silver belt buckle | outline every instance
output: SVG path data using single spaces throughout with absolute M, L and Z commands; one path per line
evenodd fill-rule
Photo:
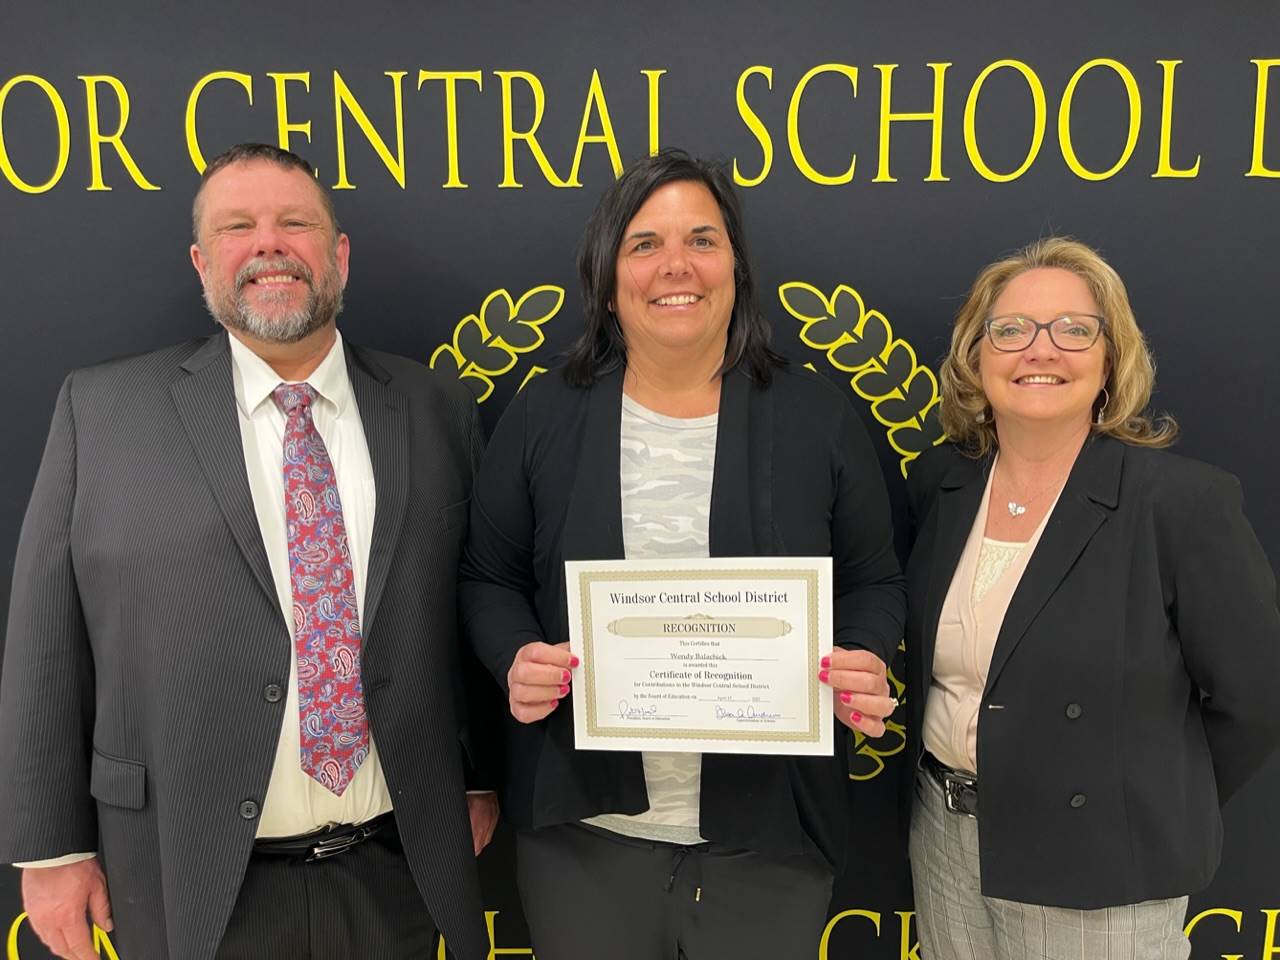
M 306 863 L 327 858 L 344 852 L 351 847 L 363 841 L 368 835 L 368 831 L 362 828 L 346 835 L 316 842 L 306 859 Z
M 971 777 L 948 770 L 944 772 L 943 778 L 944 780 L 943 787 L 945 806 L 948 811 L 966 816 L 972 819 L 977 819 L 976 815 L 965 809 L 961 804 L 963 795 L 966 788 L 974 788 L 976 784 L 976 778 Z

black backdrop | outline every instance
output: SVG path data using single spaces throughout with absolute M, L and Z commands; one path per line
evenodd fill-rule
M 1161 2 L 873 3 L 531 4 L 344 4 L 320 0 L 307 4 L 42 4 L 0 6 L 0 407 L 8 424 L 0 500 L 0 579 L 5 582 L 58 384 L 69 368 L 208 332 L 187 250 L 196 160 L 239 140 L 287 141 L 316 164 L 354 245 L 343 327 L 347 337 L 457 370 L 476 390 L 489 425 L 522 382 L 566 346 L 580 323 L 572 256 L 582 222 L 613 172 L 610 138 L 623 162 L 661 142 L 735 163 L 776 347 L 844 385 L 876 442 L 897 503 L 903 460 L 933 437 L 933 375 L 954 311 L 977 270 L 1001 252 L 1049 232 L 1067 232 L 1101 248 L 1122 275 L 1159 361 L 1157 404 L 1182 422 L 1181 452 L 1219 464 L 1242 478 L 1251 518 L 1271 557 L 1280 557 L 1280 502 L 1271 491 L 1280 416 L 1267 397 L 1280 351 L 1274 256 L 1280 166 L 1280 6 L 1259 0 L 1212 7 L 1187 0 Z M 853 867 L 838 885 L 822 957 L 918 958 L 906 866 L 891 846 L 900 728 L 851 756 L 852 775 L 861 779 Z M 1280 764 L 1275 762 L 1228 808 L 1225 860 L 1213 887 L 1192 899 L 1194 958 L 1280 956 L 1279 836 L 1266 812 L 1280 797 Z M 505 835 L 483 858 L 497 956 L 529 955 L 510 876 L 510 845 Z M 45 956 L 22 924 L 15 874 L 0 876 L 0 927 L 10 958 Z M 535 125 L 545 170 L 528 140 L 503 135 Z M 889 114 L 935 112 L 936 120 L 889 120 Z

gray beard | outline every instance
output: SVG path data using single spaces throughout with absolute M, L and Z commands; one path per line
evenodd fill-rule
M 247 265 L 236 278 L 234 293 L 218 288 L 211 290 L 207 285 L 203 292 L 206 305 L 214 320 L 228 329 L 245 333 L 262 342 L 285 344 L 296 343 L 332 322 L 341 312 L 343 305 L 342 287 L 337 275 L 336 265 L 332 265 L 322 273 L 318 286 L 303 264 L 292 261 L 274 261 L 267 269 L 292 269 L 303 274 L 303 281 L 308 284 L 307 299 L 303 305 L 282 315 L 264 313 L 250 305 L 244 291 L 249 273 L 262 267 L 261 263 Z M 280 291 L 282 301 L 287 295 L 287 291 Z

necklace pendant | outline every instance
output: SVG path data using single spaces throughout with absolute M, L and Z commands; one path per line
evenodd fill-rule
M 1026 505 L 1010 500 L 1007 504 L 1008 511 L 1011 517 L 1016 518 L 1026 513 Z

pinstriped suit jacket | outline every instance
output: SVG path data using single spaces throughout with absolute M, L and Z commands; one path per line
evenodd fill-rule
M 0 863 L 43 858 L 77 850 L 99 850 L 107 873 L 120 952 L 127 960 L 212 958 L 233 906 L 254 838 L 257 807 L 265 795 L 285 704 L 264 697 L 267 685 L 288 681 L 292 641 L 277 600 L 245 473 L 226 333 L 74 372 L 62 388 L 18 547 L 0 693 Z M 348 370 L 370 450 L 378 497 L 363 618 L 365 699 L 408 860 L 425 903 L 459 959 L 488 955 L 468 820 L 458 732 L 456 570 L 473 470 L 483 442 L 474 405 L 465 390 L 404 359 L 347 345 Z

